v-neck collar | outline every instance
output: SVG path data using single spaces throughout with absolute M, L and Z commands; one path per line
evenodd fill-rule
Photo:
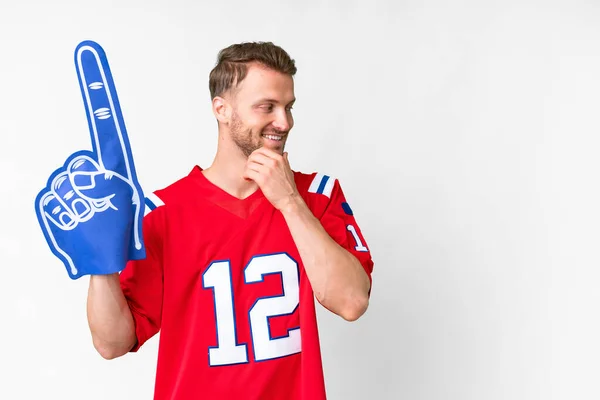
M 243 199 L 238 198 L 232 195 L 213 183 L 205 177 L 200 166 L 196 165 L 192 170 L 189 175 L 196 183 L 202 187 L 203 191 L 202 195 L 205 199 L 239 217 L 246 220 L 266 199 L 263 193 L 259 188 L 249 196 Z

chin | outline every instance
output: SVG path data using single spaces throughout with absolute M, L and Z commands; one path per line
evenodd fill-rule
M 283 154 L 285 146 L 284 144 L 276 144 L 262 142 L 262 147 L 264 147 L 274 151 L 280 154 Z

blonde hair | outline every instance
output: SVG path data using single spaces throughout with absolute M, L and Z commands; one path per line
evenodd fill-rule
M 247 64 L 253 62 L 260 63 L 266 67 L 293 77 L 297 70 L 294 61 L 285 50 L 271 42 L 246 42 L 244 43 L 234 44 L 221 50 L 218 55 L 216 66 L 211 71 L 209 77 L 209 87 L 211 99 L 224 93 L 230 89 L 238 85 L 246 77 L 247 71 Z

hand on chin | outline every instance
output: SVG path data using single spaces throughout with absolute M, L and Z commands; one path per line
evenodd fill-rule
M 279 152 L 264 146 L 254 151 L 248 159 L 243 176 L 246 180 L 253 180 L 258 184 L 267 199 L 279 210 L 291 201 L 297 194 L 297 189 L 295 184 L 294 175 L 290 167 L 286 153 L 280 154 Z

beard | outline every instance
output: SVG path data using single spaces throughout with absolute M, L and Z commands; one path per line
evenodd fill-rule
M 232 116 L 231 127 L 230 129 L 232 140 L 244 155 L 248 157 L 256 150 L 263 146 L 262 134 L 280 134 L 286 133 L 272 129 L 269 129 L 258 132 L 246 127 L 241 120 L 235 111 Z M 281 153 L 283 153 L 284 144 L 282 139 Z

